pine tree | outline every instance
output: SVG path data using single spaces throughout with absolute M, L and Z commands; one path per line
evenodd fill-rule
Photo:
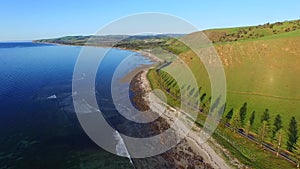
M 245 127 L 245 131 L 246 135 L 248 135 L 250 131 L 251 127 L 250 121 L 249 119 L 246 123 Z
M 269 109 L 265 109 L 265 111 L 264 111 L 262 116 L 261 118 L 261 122 L 262 124 L 264 120 L 265 121 L 269 123 L 270 119 Z
M 223 114 L 226 108 L 226 103 L 224 103 L 219 109 L 217 113 L 218 118 L 219 117 L 223 117 Z
M 275 137 L 276 137 L 276 146 L 277 144 L 276 156 L 278 156 L 280 152 L 280 150 L 282 143 L 282 139 L 284 135 L 284 131 L 282 128 L 278 130 Z
M 221 100 L 221 96 L 219 96 L 213 103 L 211 106 L 211 111 L 214 112 L 214 110 L 218 107 L 219 107 L 220 102 Z
M 278 114 L 275 119 L 274 121 L 272 133 L 272 141 L 275 137 L 277 132 L 283 127 L 282 124 L 281 116 Z
M 269 130 L 269 126 L 267 121 L 264 121 L 260 124 L 262 124 L 259 131 L 259 139 L 261 147 L 263 147 L 263 144 L 267 135 L 268 135 Z
M 227 119 L 226 119 L 224 123 L 222 116 L 223 118 L 223 114 L 224 112 L 226 107 L 226 103 L 224 103 L 223 106 L 221 106 L 219 110 L 218 109 L 216 116 L 217 114 L 216 118 L 217 116 L 217 119 L 219 119 L 221 123 L 220 124 L 222 128 L 227 127 L 225 126 Z
M 197 98 L 199 98 L 202 87 L 200 87 L 199 86 L 198 91 L 197 93 L 196 91 L 194 97 Z
M 224 113 L 226 111 L 227 107 L 227 103 L 225 101 L 224 105 L 224 109 L 223 107 Z
M 203 102 L 204 98 L 205 100 L 206 94 L 207 93 L 203 93 L 201 97 L 200 96 L 200 101 Z
M 288 151 L 293 152 L 294 149 L 298 139 L 298 131 L 297 122 L 294 116 L 293 116 L 290 121 L 288 130 L 288 134 L 287 149 Z
M 235 133 L 236 131 L 237 130 L 240 128 L 241 124 L 241 122 L 239 117 L 236 113 L 233 118 L 232 124 L 232 128 Z
M 254 125 L 255 115 L 255 111 L 253 111 L 251 115 L 249 120 L 250 122 L 250 126 L 252 129 L 253 123 Z
M 232 107 L 230 110 L 225 117 L 226 117 L 227 120 L 226 121 L 227 123 L 232 119 L 234 111 Z
M 239 113 L 240 117 L 241 125 L 244 126 L 245 120 L 247 113 L 247 103 L 246 101 L 240 109 Z

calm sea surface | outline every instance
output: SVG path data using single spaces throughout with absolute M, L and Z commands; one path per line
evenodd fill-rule
M 128 158 L 122 158 L 107 152 L 100 148 L 94 143 L 88 137 L 81 128 L 75 115 L 72 100 L 72 76 L 75 63 L 82 47 L 49 45 L 45 44 L 37 44 L 29 42 L 14 42 L 6 43 L 2 42 L 0 45 L 0 169 L 12 168 L 21 169 L 33 169 L 88 168 L 133 168 Z M 109 91 L 111 76 L 118 65 L 123 59 L 130 55 L 132 56 L 123 72 L 124 75 L 142 64 L 151 64 L 151 61 L 134 52 L 116 49 L 112 49 L 106 57 L 105 57 L 96 81 L 96 93 L 99 91 Z M 117 117 L 112 117 L 112 123 L 119 123 L 121 120 Z M 93 50 L 103 51 L 103 48 L 93 48 Z M 101 95 L 97 95 L 97 99 L 103 99 Z

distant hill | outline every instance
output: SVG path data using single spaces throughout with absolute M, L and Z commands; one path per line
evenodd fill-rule
M 158 46 L 161 45 L 171 38 L 177 37 L 176 38 L 184 36 L 184 34 L 160 34 L 158 35 L 132 35 L 134 36 L 126 35 L 107 35 L 99 36 L 95 35 L 85 36 L 68 36 L 57 38 L 47 39 L 35 40 L 32 42 L 41 43 L 52 43 L 56 44 L 73 45 L 84 46 L 82 45 L 93 46 L 98 46 L 109 47 L 111 46 L 123 48 L 133 49 L 150 48 L 154 46 Z
M 238 41 L 243 40 L 254 39 L 285 33 L 300 30 L 300 20 L 292 20 L 294 21 L 289 21 L 272 23 L 268 23 L 261 25 L 255 26 L 241 27 L 233 28 L 215 29 L 205 30 L 204 32 L 213 43 L 222 42 L 227 42 Z
M 231 42 L 243 40 L 251 40 L 265 37 L 270 37 L 299 30 L 300 30 L 300 19 L 299 20 L 285 21 L 285 22 L 267 23 L 262 25 L 231 28 L 209 29 L 203 31 L 212 42 L 213 43 Z M 184 36 L 184 34 L 162 34 L 160 35 L 137 35 L 133 36 L 127 35 L 110 35 L 96 36 L 92 35 L 88 36 L 68 36 L 56 38 L 48 39 L 34 40 L 34 42 L 41 43 L 54 43 L 70 45 L 81 45 L 104 46 L 111 46 L 117 42 L 122 41 L 127 43 L 129 42 L 140 41 L 149 42 L 149 40 L 167 39 L 170 38 L 179 38 Z

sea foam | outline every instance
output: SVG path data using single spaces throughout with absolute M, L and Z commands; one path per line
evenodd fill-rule
M 52 95 L 46 98 L 49 99 L 56 99 L 58 97 L 55 95 L 56 94 Z
M 116 131 L 115 132 L 114 136 L 117 141 L 116 150 L 117 155 L 125 157 L 129 157 L 128 158 L 133 166 L 134 166 L 133 162 L 129 153 L 127 149 L 123 139 L 119 133 L 120 132 Z

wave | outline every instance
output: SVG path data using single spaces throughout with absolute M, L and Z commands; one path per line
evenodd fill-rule
M 56 99 L 58 97 L 55 95 L 56 94 L 52 95 L 46 98 L 49 99 Z
M 120 132 L 116 131 L 115 132 L 114 136 L 117 141 L 116 150 L 117 155 L 121 156 L 128 157 L 128 160 L 129 158 L 131 164 L 134 166 L 133 162 L 129 153 L 127 149 L 123 139 L 119 133 Z

